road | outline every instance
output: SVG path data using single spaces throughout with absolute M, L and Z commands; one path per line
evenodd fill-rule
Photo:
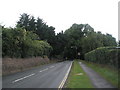
M 61 62 L 52 64 L 45 65 L 40 67 L 38 67 L 25 71 L 10 75 L 6 76 L 5 76 L 1 79 L 3 80 L 2 87 L 5 88 L 58 88 L 63 80 L 63 79 L 68 71 L 70 66 L 71 66 L 72 61 L 63 61 L 65 62 Z

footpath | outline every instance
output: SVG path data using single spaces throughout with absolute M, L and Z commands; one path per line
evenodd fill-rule
M 84 63 L 80 62 L 79 63 L 80 65 L 84 71 L 88 76 L 90 78 L 91 82 L 95 88 L 117 88 L 115 87 L 106 80 L 96 72 L 92 69 L 86 66 Z

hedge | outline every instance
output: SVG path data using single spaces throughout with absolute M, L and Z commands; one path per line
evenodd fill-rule
M 101 47 L 99 48 L 98 48 L 89 52 L 85 54 L 85 60 L 88 61 L 100 64 L 105 64 L 118 68 L 120 68 L 120 66 L 118 66 L 120 63 L 118 62 L 118 58 L 120 58 L 119 54 L 120 56 L 120 50 L 116 49 L 114 48 L 116 47 Z

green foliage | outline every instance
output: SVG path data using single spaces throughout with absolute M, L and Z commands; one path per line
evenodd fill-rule
M 65 34 L 62 32 L 64 31 L 61 32 L 56 35 L 54 48 L 54 52 L 51 54 L 57 55 L 61 55 L 62 59 L 63 57 L 64 51 L 64 47 L 65 47 L 67 43 L 67 39 Z
M 117 46 L 117 44 L 115 38 L 114 39 L 111 35 L 107 34 L 105 35 L 100 32 L 95 33 L 97 32 L 92 32 L 90 33 L 89 34 L 84 36 L 82 40 L 82 44 L 83 52 L 86 53 L 99 47 L 110 46 Z
M 97 47 L 100 47 L 103 46 L 103 43 L 102 43 L 102 36 L 99 35 L 98 33 L 92 32 L 87 35 L 85 37 L 83 37 L 83 39 L 82 39 L 82 48 L 83 48 L 83 51 L 85 53 L 90 51 L 96 49 Z M 102 35 L 102 34 L 101 35 Z
M 25 13 L 23 13 L 20 18 L 18 22 L 17 23 L 16 27 L 24 28 L 25 30 L 34 32 L 35 33 L 40 37 L 38 38 L 42 40 L 46 40 L 51 44 L 52 44 L 55 37 L 55 31 L 54 30 L 55 28 L 51 26 L 45 25 L 47 24 L 43 22 L 43 20 L 38 17 L 39 18 L 35 19 L 34 16 L 31 16 Z
M 3 48 L 3 52 L 2 54 L 4 58 L 4 56 L 15 57 L 20 57 L 24 58 L 26 57 L 41 56 L 48 55 L 48 57 L 50 53 L 52 49 L 52 48 L 47 42 L 43 41 L 36 40 L 38 39 L 38 37 L 35 33 L 28 31 L 24 30 L 26 29 L 16 28 L 3 28 L 2 31 L 2 35 L 3 41 L 2 46 L 3 46 L 2 50 Z
M 98 63 L 101 64 L 105 64 L 113 66 L 117 68 L 119 68 L 118 65 L 118 53 L 120 53 L 120 50 L 114 49 L 114 47 L 102 47 L 98 48 L 89 52 L 85 54 L 85 60 L 92 62 Z
M 84 72 L 79 63 L 77 60 L 74 60 L 71 70 L 70 74 L 67 80 L 66 87 L 67 88 L 80 88 L 78 89 L 83 88 L 92 88 L 92 90 L 94 90 L 93 87 L 93 85 L 91 83 L 89 78 L 85 72 Z M 79 74 L 80 74 L 81 72 L 81 75 L 76 75 Z M 80 82 L 81 82 L 81 83 L 80 84 Z
M 20 56 L 20 53 L 17 53 L 21 51 L 19 46 L 19 44 L 20 46 L 23 41 L 25 36 L 24 37 L 25 34 L 23 29 L 22 31 L 19 27 L 16 31 L 16 29 L 8 28 L 3 28 L 2 31 L 2 40 L 3 38 L 2 43 L 2 45 L 3 49 L 2 47 L 3 53 L 2 55 L 5 56 L 10 55 L 8 56 L 15 57 L 13 56 L 18 57 Z
M 32 32 L 37 34 L 39 38 L 36 39 L 41 40 L 43 40 L 48 42 L 53 48 L 53 52 L 55 51 L 54 47 L 55 49 L 55 39 L 56 41 L 55 37 L 56 39 L 55 34 L 55 30 L 54 32 L 55 28 L 54 27 L 46 25 L 45 21 L 44 23 L 43 20 L 38 17 L 39 18 L 35 19 L 34 16 L 31 16 L 25 13 L 23 13 L 20 18 L 18 22 L 17 23 L 16 27 L 19 27 L 25 29 L 27 31 L 32 31 Z
M 106 46 L 116 46 L 117 45 L 116 41 L 114 37 L 111 36 L 113 35 L 107 34 L 103 36 L 104 40 L 103 38 L 103 45 Z
M 65 31 L 65 34 L 67 39 L 67 43 L 64 49 L 64 56 L 68 58 L 73 58 L 71 59 L 79 57 L 77 55 L 78 52 L 81 52 L 82 55 L 81 41 L 83 36 L 84 36 L 83 30 L 82 30 L 84 26 L 83 24 L 73 24 L 69 29 Z
M 55 57 L 53 56 L 59 55 L 62 57 L 71 59 L 75 58 L 79 58 L 84 59 L 84 54 L 99 47 L 108 46 L 117 46 L 115 38 L 111 37 L 113 36 L 109 34 L 103 34 L 100 32 L 95 32 L 93 28 L 88 24 L 74 24 L 68 29 L 64 32 L 63 31 L 55 35 L 55 29 L 53 26 L 49 26 L 41 19 L 39 17 L 36 19 L 32 16 L 25 13 L 24 13 L 20 16 L 19 20 L 16 25 L 16 28 L 3 28 L 3 56 L 7 56 L 6 55 L 13 57 L 25 57 L 32 56 L 43 55 L 44 53 L 44 52 L 48 52 L 49 50 L 48 51 L 40 49 L 40 51 L 38 48 L 42 47 L 40 42 L 38 41 L 42 40 L 49 44 L 52 48 L 53 49 L 51 53 L 49 53 L 50 55 L 51 56 Z M 80 51 L 80 57 L 78 54 Z M 40 46 L 35 46 L 38 45 Z M 36 51 L 36 55 L 35 53 Z M 9 50 L 11 51 L 8 51 Z
M 104 65 L 102 64 L 95 64 L 97 63 L 83 61 L 82 60 L 80 61 L 84 63 L 88 65 L 87 66 L 91 67 L 92 69 L 98 73 L 112 84 L 116 87 L 118 87 L 119 86 L 120 88 L 119 84 L 118 86 L 119 83 L 118 82 L 119 76 L 118 78 L 119 73 L 118 75 L 118 69 L 117 68 L 113 68 L 105 64 Z
M 62 53 L 65 58 L 66 58 L 66 57 L 71 59 L 75 58 L 79 58 L 84 59 L 84 54 L 99 47 L 108 46 L 114 46 L 118 45 L 116 43 L 115 37 L 114 39 L 110 34 L 107 34 L 105 35 L 100 32 L 95 32 L 93 28 L 88 24 L 73 24 L 72 26 L 63 33 L 61 35 L 61 33 L 57 35 L 57 38 L 60 38 L 56 40 L 56 44 L 57 46 L 56 50 L 58 50 L 57 54 L 61 54 Z M 80 52 L 81 56 L 78 55 L 78 52 Z M 60 40 L 62 41 L 59 41 Z
M 27 30 L 29 30 L 29 26 L 30 16 L 28 14 L 24 13 L 21 15 L 21 16 L 19 21 L 18 21 L 16 26 L 19 27 L 21 27 Z

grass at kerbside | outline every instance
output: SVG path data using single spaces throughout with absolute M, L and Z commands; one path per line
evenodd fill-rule
M 93 87 L 88 77 L 84 71 L 83 71 L 78 62 L 80 61 L 74 60 L 71 70 L 71 71 L 66 83 L 65 88 L 93 88 Z
M 84 61 L 83 62 L 82 60 L 80 61 L 84 63 L 95 71 L 97 72 L 107 80 L 112 84 L 117 87 L 119 86 L 120 89 L 120 85 L 118 85 L 118 78 L 119 80 L 118 75 L 118 69 L 113 68 L 106 65 L 98 64 Z

